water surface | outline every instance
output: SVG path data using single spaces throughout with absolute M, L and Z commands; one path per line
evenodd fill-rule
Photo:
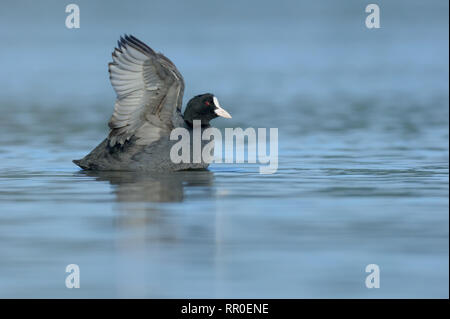
M 189 1 L 189 5 L 173 1 L 113 1 L 107 6 L 80 0 L 81 29 L 66 30 L 63 3 L 19 1 L 2 6 L 0 13 L 0 35 L 5 48 L 1 51 L 0 104 L 2 110 L 0 144 L 0 297 L 109 297 L 182 298 L 207 297 L 366 298 L 431 297 L 448 298 L 448 138 L 448 3 L 444 1 L 380 1 L 383 28 L 371 31 L 364 27 L 364 3 L 359 1 L 331 2 L 270 1 L 213 3 L 209 1 Z M 213 164 L 209 171 L 160 174 L 102 173 L 80 171 L 70 160 L 83 156 L 105 137 L 115 95 L 108 82 L 107 63 L 119 34 L 132 33 L 170 57 L 178 66 L 186 81 L 185 101 L 195 94 L 213 91 L 234 119 L 214 121 L 217 127 L 277 127 L 279 131 L 279 169 L 274 175 L 260 175 L 256 164 Z M 365 288 L 365 266 L 374 263 L 381 268 L 381 289 Z M 65 288 L 65 266 L 78 263 L 81 271 L 81 289 Z

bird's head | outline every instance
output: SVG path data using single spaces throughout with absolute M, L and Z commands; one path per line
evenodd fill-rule
M 213 94 L 207 93 L 205 94 L 197 95 L 190 100 L 187 105 L 184 114 L 184 120 L 192 125 L 194 120 L 201 120 L 202 126 L 208 125 L 209 121 L 217 117 L 231 118 L 231 115 L 221 107 L 217 98 Z

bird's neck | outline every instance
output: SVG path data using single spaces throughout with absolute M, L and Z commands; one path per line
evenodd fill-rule
M 201 120 L 201 128 L 205 128 L 210 127 L 210 125 L 209 121 Z M 184 119 L 185 122 L 188 127 L 193 128 L 193 121 L 188 119 Z

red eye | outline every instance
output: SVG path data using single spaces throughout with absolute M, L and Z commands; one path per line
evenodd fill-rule
M 205 104 L 206 106 L 210 106 L 210 102 L 208 101 L 206 101 Z

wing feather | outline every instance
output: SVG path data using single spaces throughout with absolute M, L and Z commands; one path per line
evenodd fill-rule
M 118 45 L 112 53 L 113 62 L 109 63 L 109 70 L 111 83 L 117 95 L 113 113 L 109 122 L 110 132 L 108 137 L 110 146 L 124 143 L 133 136 L 137 137 L 138 143 L 148 144 L 158 139 L 164 134 L 169 134 L 174 125 L 172 116 L 181 111 L 181 106 L 184 89 L 184 80 L 180 73 L 175 66 L 167 57 L 154 51 L 145 44 L 133 36 L 126 35 L 118 40 Z

